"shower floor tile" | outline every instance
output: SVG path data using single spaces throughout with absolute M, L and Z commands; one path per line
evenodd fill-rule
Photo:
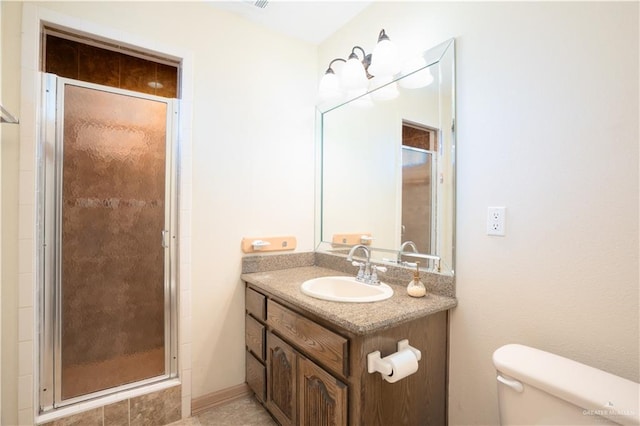
M 226 404 L 220 405 L 206 411 L 202 412 L 195 416 L 170 424 L 170 426 L 276 426 L 277 424 L 257 400 L 252 396 L 247 396 L 233 401 Z

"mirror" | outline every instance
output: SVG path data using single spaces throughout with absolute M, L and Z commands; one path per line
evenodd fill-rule
M 370 91 L 364 95 L 332 104 L 321 104 L 318 108 L 318 153 L 316 235 L 317 251 L 345 255 L 355 243 L 370 246 L 372 261 L 409 266 L 418 260 L 422 269 L 450 276 L 454 273 L 455 197 L 455 61 L 454 40 L 450 39 L 422 54 L 422 65 L 404 72 L 393 82 Z M 394 85 L 400 94 L 391 100 L 387 95 Z M 433 76 L 432 84 L 417 88 L 427 77 Z

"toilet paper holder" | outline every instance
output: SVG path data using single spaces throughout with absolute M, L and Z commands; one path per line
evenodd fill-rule
M 380 372 L 384 376 L 388 376 L 392 374 L 393 370 L 392 366 L 385 358 L 381 358 L 380 351 L 375 351 L 367 354 L 367 369 L 368 373 Z M 409 345 L 408 338 L 397 342 L 397 353 L 408 348 L 415 356 L 419 362 L 421 359 L 421 351 Z M 393 353 L 388 356 L 394 355 Z

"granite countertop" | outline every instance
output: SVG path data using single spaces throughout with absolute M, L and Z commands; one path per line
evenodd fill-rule
M 357 335 L 363 335 L 386 329 L 405 322 L 455 307 L 458 303 L 455 298 L 429 293 L 424 298 L 413 298 L 407 295 L 405 286 L 389 284 L 394 291 L 394 295 L 386 300 L 369 303 L 345 303 L 320 300 L 303 294 L 300 287 L 303 282 L 309 279 L 325 276 L 350 276 L 334 270 L 316 266 L 299 267 L 263 272 L 247 273 L 240 275 L 243 280 L 293 305 L 298 306 L 328 321 Z

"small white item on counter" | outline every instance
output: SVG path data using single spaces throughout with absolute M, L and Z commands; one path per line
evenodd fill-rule
M 424 286 L 416 285 L 410 285 L 407 289 L 408 294 L 413 297 L 424 297 L 426 294 L 426 290 Z M 423 283 L 418 283 L 421 284 Z
M 426 289 L 424 285 L 420 280 L 419 271 L 419 262 L 416 262 L 416 270 L 413 278 L 407 287 L 407 292 L 409 296 L 418 298 L 426 296 Z

